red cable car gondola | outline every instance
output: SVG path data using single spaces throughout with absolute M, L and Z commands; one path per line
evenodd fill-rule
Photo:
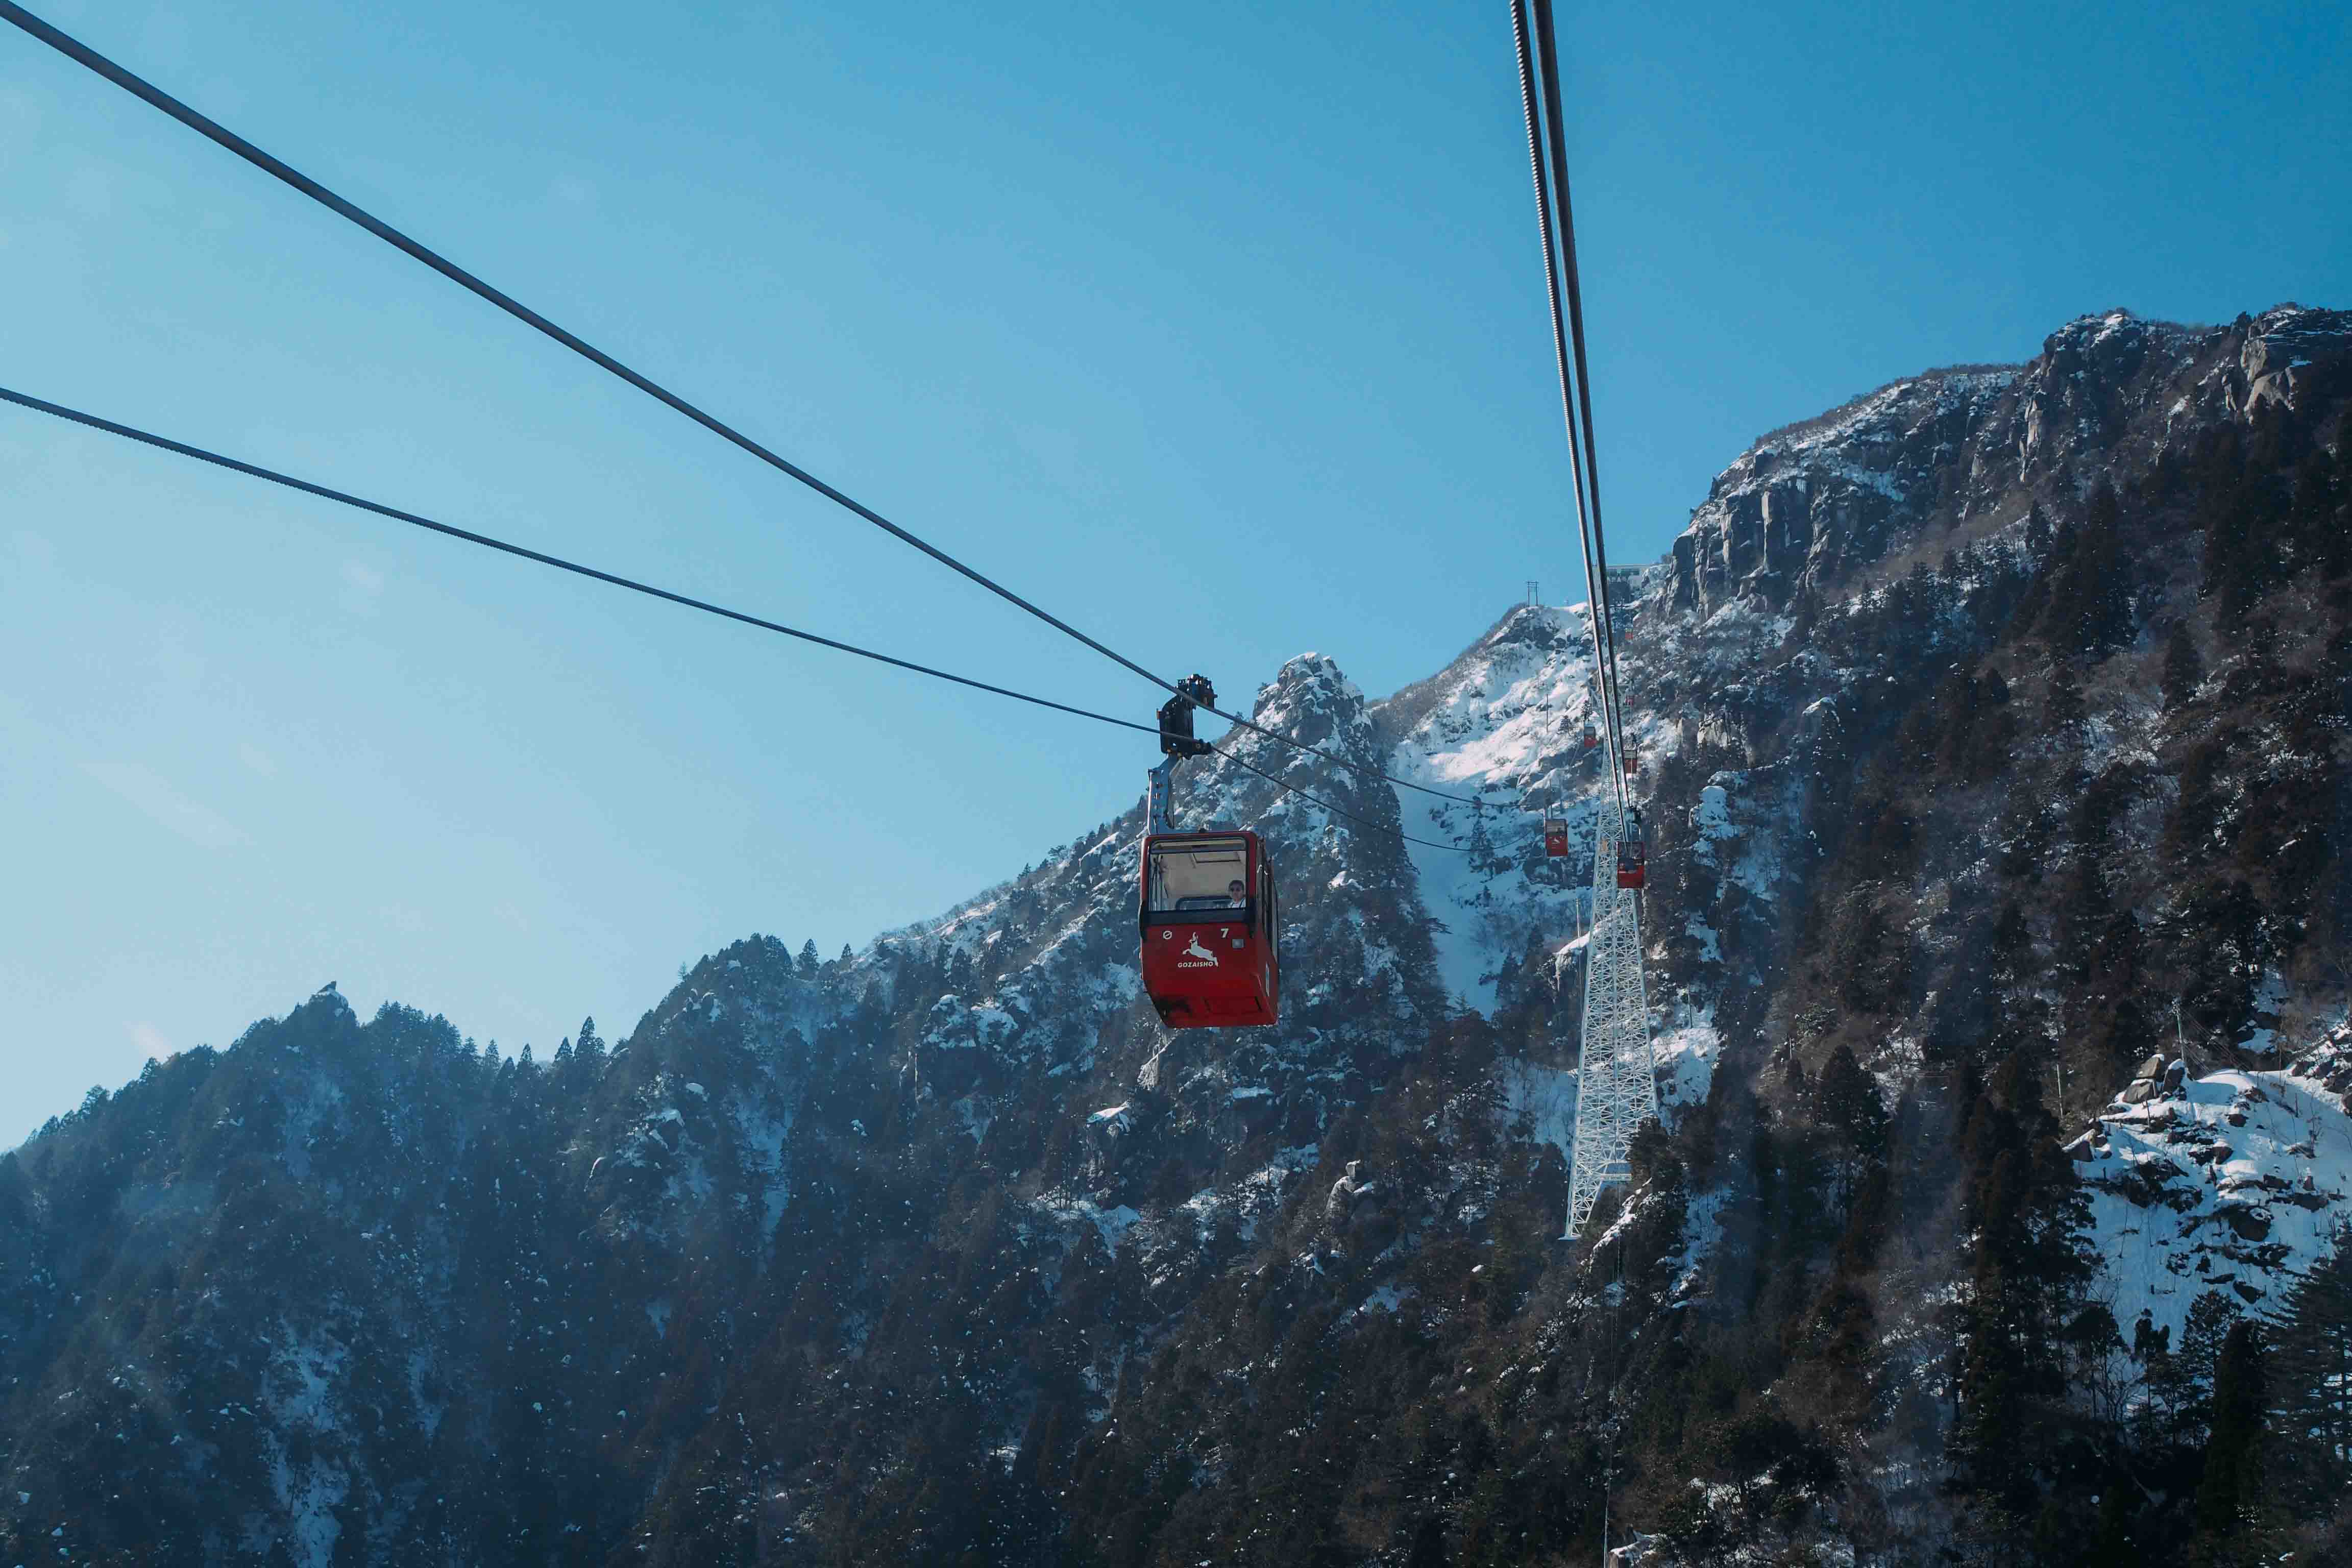
M 1565 819 L 1546 817 L 1541 824 L 1547 858 L 1564 858 L 1570 853 L 1569 837 L 1569 825 Z
M 1620 841 L 1617 849 L 1617 884 L 1620 889 L 1639 890 L 1645 887 L 1645 843 L 1637 826 L 1631 835 Z
M 1261 836 L 1242 829 L 1148 835 L 1142 847 L 1139 910 L 1143 984 L 1164 1025 L 1172 1028 L 1273 1025 L 1278 1017 L 1279 913 L 1273 867 Z
M 1192 708 L 1215 706 L 1215 690 L 1205 677 L 1196 674 L 1178 683 L 1175 695 L 1159 711 L 1161 763 L 1151 771 L 1139 887 L 1140 969 L 1145 988 L 1166 1027 L 1273 1026 L 1278 1016 L 1279 919 L 1276 881 L 1269 854 L 1260 835 L 1223 826 L 1202 831 L 1176 832 L 1171 813 L 1175 771 L 1185 759 L 1214 753 L 1213 746 L 1193 737 Z
M 1593 725 L 1588 721 L 1582 728 L 1581 745 L 1588 750 L 1595 748 L 1598 744 L 1598 734 Z

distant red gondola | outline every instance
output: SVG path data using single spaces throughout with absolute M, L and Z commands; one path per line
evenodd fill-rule
M 1569 825 L 1564 818 L 1545 818 L 1541 824 L 1547 858 L 1564 858 L 1570 853 L 1569 836 Z
M 1638 890 L 1645 887 L 1646 855 L 1643 838 L 1637 832 L 1619 842 L 1617 848 L 1617 884 L 1620 889 Z

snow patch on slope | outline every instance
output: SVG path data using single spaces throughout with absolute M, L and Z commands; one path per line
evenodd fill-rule
M 2332 1228 L 2352 1219 L 2352 1124 L 2344 1092 L 2324 1087 L 2352 1073 L 2352 1053 L 2330 1043 L 2281 1071 L 2217 1072 L 2183 1084 L 2179 1093 L 2135 1106 L 2116 1105 L 2068 1149 L 2081 1165 L 2094 1219 L 2093 1243 L 2103 1261 L 2116 1321 L 2127 1338 L 2142 1310 L 2179 1343 L 2189 1306 L 2206 1290 L 2224 1290 L 2252 1310 L 2273 1306 L 2294 1277 L 2326 1255 Z
M 1722 1044 L 1711 1006 L 1700 1010 L 1654 1037 L 1654 1047 L 1661 1119 L 1670 1127 L 1684 1114 L 1706 1102 Z
M 1498 1065 L 1507 1122 L 1515 1124 L 1523 1117 L 1528 1123 L 1530 1139 L 1557 1147 L 1565 1162 L 1572 1156 L 1578 1076 L 1574 1069 L 1548 1067 L 1519 1058 L 1507 1058 Z
M 1582 607 L 1527 606 L 1514 611 L 1436 679 L 1432 701 L 1391 752 L 1390 772 L 1415 784 L 1478 801 L 1475 805 L 1400 790 L 1397 805 L 1406 832 L 1473 850 L 1468 854 L 1417 844 L 1407 846 L 1423 902 L 1434 919 L 1433 933 L 1441 978 L 1450 996 L 1482 1013 L 1493 1011 L 1500 969 L 1518 959 L 1535 938 L 1558 941 L 1589 920 L 1591 855 L 1603 783 L 1600 750 L 1582 747 L 1581 731 L 1593 714 L 1590 637 Z M 1541 853 L 1539 816 L 1560 816 L 1570 822 L 1571 855 L 1551 861 Z M 1654 746 L 1654 716 L 1628 712 L 1627 725 Z

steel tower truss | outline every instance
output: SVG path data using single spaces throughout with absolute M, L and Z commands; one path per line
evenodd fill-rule
M 1643 1121 L 1658 1118 L 1658 1102 L 1643 977 L 1637 893 L 1617 887 L 1617 845 L 1625 828 L 1614 789 L 1604 791 L 1598 825 L 1593 886 L 1593 922 L 1587 945 L 1585 990 L 1568 1222 L 1564 1237 L 1572 1237 L 1587 1225 L 1604 1184 L 1630 1180 L 1630 1141 Z M 1612 768 L 1619 765 L 1613 754 L 1605 760 Z

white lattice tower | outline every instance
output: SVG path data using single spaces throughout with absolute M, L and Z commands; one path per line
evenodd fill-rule
M 1603 798 L 1596 844 L 1592 927 L 1588 942 L 1584 1004 L 1567 1237 L 1574 1237 L 1589 1220 L 1604 1184 L 1630 1179 L 1630 1140 L 1643 1122 L 1659 1115 L 1643 975 L 1637 894 L 1617 887 L 1617 844 L 1624 830 L 1614 795 Z

